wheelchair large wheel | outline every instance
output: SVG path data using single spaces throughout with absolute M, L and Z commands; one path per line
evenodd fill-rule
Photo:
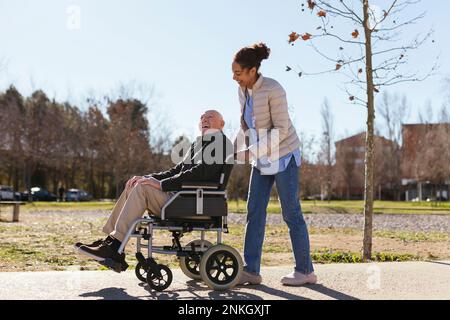
M 243 267 L 242 259 L 238 251 L 227 245 L 220 244 L 212 247 L 205 252 L 200 263 L 200 274 L 203 281 L 213 290 L 225 290 L 233 288 L 239 281 L 242 273 Z
M 165 265 L 159 264 L 154 267 L 159 269 L 157 270 L 152 270 L 150 267 L 147 273 L 147 282 L 150 287 L 156 291 L 162 291 L 168 288 L 172 282 L 173 276 L 171 270 Z M 156 271 L 160 272 L 160 276 L 156 275 Z
M 201 279 L 199 268 L 202 253 L 200 254 L 196 254 L 196 257 L 188 256 L 184 256 L 179 258 L 180 267 L 183 273 L 188 277 L 192 279 L 197 280 Z M 201 248 L 201 245 L 203 241 L 203 246 L 207 249 L 211 247 L 212 243 L 206 240 L 202 240 L 198 239 L 199 240 L 194 240 L 189 243 L 185 246 L 190 247 L 193 242 L 196 250 Z

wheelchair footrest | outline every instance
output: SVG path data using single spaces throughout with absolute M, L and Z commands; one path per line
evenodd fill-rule
M 140 261 L 141 265 L 146 265 L 147 263 L 146 259 L 145 258 L 141 252 L 137 252 L 135 255 L 135 256 L 139 263 Z
M 157 263 L 153 258 L 147 258 L 147 260 L 141 252 L 137 252 L 135 255 L 140 264 L 147 270 L 148 270 L 158 277 L 161 277 L 161 273 Z

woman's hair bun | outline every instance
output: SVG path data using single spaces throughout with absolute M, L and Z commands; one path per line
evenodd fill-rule
M 251 68 L 256 67 L 257 71 L 259 69 L 262 60 L 268 59 L 270 54 L 270 50 L 265 43 L 256 43 L 252 45 L 245 47 L 241 49 L 236 53 L 234 58 L 234 62 L 238 63 L 242 68 Z
M 253 47 L 256 51 L 257 54 L 261 61 L 262 60 L 268 59 L 268 58 L 270 54 L 270 50 L 265 43 L 257 43 L 259 44 L 254 44 Z

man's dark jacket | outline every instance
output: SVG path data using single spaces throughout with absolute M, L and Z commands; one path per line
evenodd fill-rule
M 229 139 L 224 135 L 222 131 L 216 132 L 197 137 L 195 141 L 191 146 L 183 161 L 182 161 L 167 171 L 151 174 L 145 177 L 153 177 L 161 182 L 162 191 L 176 191 L 180 190 L 183 183 L 201 182 L 220 183 L 220 176 L 223 171 L 226 160 L 233 161 L 233 157 L 229 157 L 233 152 L 233 145 Z

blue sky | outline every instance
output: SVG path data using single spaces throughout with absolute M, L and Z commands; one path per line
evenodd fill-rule
M 320 107 L 325 97 L 329 100 L 335 119 L 336 138 L 364 131 L 366 113 L 364 108 L 350 103 L 340 87 L 342 77 L 331 75 L 298 78 L 293 72 L 285 72 L 286 65 L 304 66 L 311 71 L 324 69 L 325 63 L 304 42 L 291 46 L 286 43 L 290 32 L 314 32 L 318 18 L 308 13 L 300 13 L 300 1 L 228 0 L 157 1 L 143 0 L 126 1 L 0 0 L 0 54 L 7 62 L 6 68 L 0 72 L 0 90 L 13 83 L 26 96 L 34 89 L 43 89 L 49 96 L 61 101 L 67 100 L 83 106 L 82 100 L 89 94 L 101 95 L 109 93 L 121 83 L 135 82 L 154 88 L 150 116 L 150 121 L 156 117 L 165 119 L 173 137 L 182 133 L 192 137 L 197 133 L 198 118 L 205 109 L 215 108 L 222 112 L 228 125 L 234 128 L 238 126 L 239 108 L 236 83 L 232 80 L 231 65 L 233 54 L 243 46 L 262 41 L 272 49 L 271 58 L 263 62 L 261 70 L 264 75 L 277 79 L 286 89 L 292 117 L 297 130 L 310 134 L 319 135 L 321 130 Z M 426 72 L 432 65 L 435 57 L 440 54 L 438 75 L 419 83 L 402 84 L 389 88 L 389 92 L 405 95 L 413 108 L 410 122 L 417 122 L 417 113 L 430 103 L 435 114 L 441 108 L 446 96 L 443 78 L 450 76 L 450 38 L 446 33 L 450 2 L 439 0 L 425 0 L 406 13 L 409 18 L 426 9 L 427 15 L 421 22 L 406 29 L 405 39 L 431 28 L 435 29 L 434 44 L 426 45 L 410 57 L 410 67 Z M 72 27 L 73 9 L 79 10 L 79 25 Z M 332 53 L 331 44 L 323 42 L 323 51 Z M 372 1 L 381 8 L 391 1 Z

